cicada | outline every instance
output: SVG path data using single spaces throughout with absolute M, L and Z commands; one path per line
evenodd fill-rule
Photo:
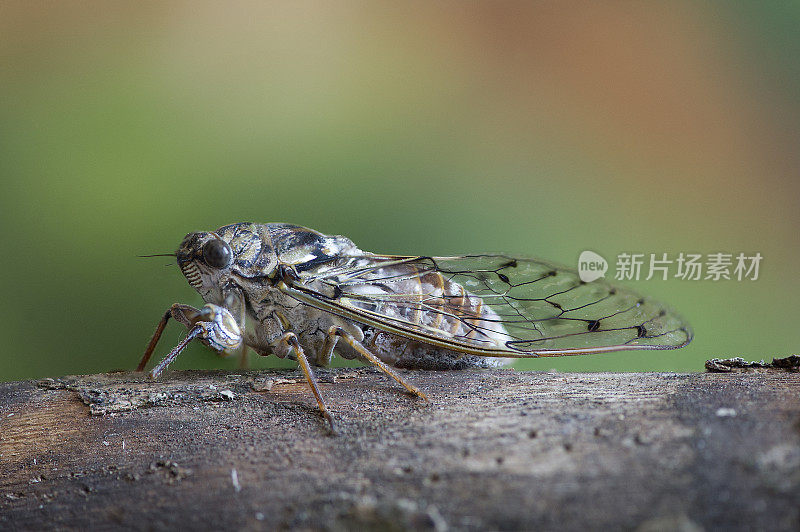
M 153 379 L 173 361 L 193 338 L 226 356 L 249 347 L 260 355 L 296 359 L 322 412 L 333 427 L 333 418 L 318 388 L 311 366 L 329 365 L 334 352 L 347 359 L 357 359 L 376 366 L 418 398 L 426 395 L 391 368 L 436 370 L 498 367 L 515 359 L 586 354 L 638 349 L 671 349 L 686 346 L 693 337 L 686 321 L 662 304 L 601 279 L 584 283 L 575 271 L 547 261 L 496 254 L 478 254 L 448 257 L 383 255 L 363 251 L 345 236 L 329 236 L 305 227 L 281 223 L 235 223 L 210 232 L 192 232 L 185 237 L 175 255 L 182 274 L 207 304 L 201 309 L 176 303 L 164 313 L 137 369 L 143 371 L 170 317 L 187 326 L 189 334 L 149 373 Z

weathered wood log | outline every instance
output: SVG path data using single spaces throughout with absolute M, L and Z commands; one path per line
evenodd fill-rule
M 162 529 L 482 529 L 747 529 L 796 530 L 800 525 L 800 374 L 770 368 L 720 374 L 573 374 L 512 371 L 408 372 L 403 373 L 430 396 L 429 405 L 407 395 L 394 383 L 370 369 L 318 371 L 324 393 L 338 422 L 339 435 L 331 436 L 298 372 L 291 371 L 173 372 L 154 383 L 135 373 L 118 373 L 0 384 L 0 529 L 22 530 L 48 527 Z

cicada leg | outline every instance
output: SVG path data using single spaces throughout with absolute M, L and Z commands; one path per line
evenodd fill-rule
M 148 362 L 163 331 L 170 317 L 182 323 L 190 329 L 187 335 L 150 373 L 150 378 L 155 378 L 178 356 L 191 340 L 197 337 L 206 345 L 219 352 L 230 352 L 242 346 L 242 337 L 241 330 L 230 312 L 223 307 L 212 304 L 207 304 L 199 310 L 187 305 L 175 304 L 163 315 L 136 371 L 142 371 Z
M 239 362 L 239 369 L 249 369 L 248 348 L 246 344 L 243 344 L 241 350 Z
M 299 342 L 295 333 L 291 332 L 287 332 L 275 343 L 287 345 L 293 352 L 295 356 L 311 390 L 315 397 L 319 407 L 323 415 L 330 425 L 332 432 L 336 432 L 333 415 L 330 412 L 321 394 L 315 377 L 312 371 L 304 351 Z
M 238 317 L 238 323 L 240 331 L 244 335 L 246 334 L 245 313 L 243 307 L 244 301 L 240 291 L 231 291 L 226 295 L 223 306 L 230 311 L 233 315 Z M 246 343 L 242 342 L 239 354 L 239 360 L 238 367 L 241 369 L 249 369 L 248 347 Z
M 175 303 L 167 310 L 159 322 L 157 327 L 151 339 L 148 344 L 136 371 L 143 371 L 150 359 L 170 317 L 190 328 L 196 323 L 197 319 L 200 314 L 200 310 L 185 304 Z
M 338 339 L 342 339 L 360 354 L 368 361 L 380 370 L 392 378 L 412 394 L 426 401 L 428 400 L 426 395 L 420 390 L 413 385 L 407 382 L 391 368 L 370 351 L 350 333 L 338 326 L 332 326 L 328 331 L 328 335 L 323 350 L 323 356 L 329 360 Z

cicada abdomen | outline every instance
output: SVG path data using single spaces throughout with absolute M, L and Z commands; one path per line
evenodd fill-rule
M 443 273 L 419 263 L 401 263 L 366 271 L 355 280 L 342 282 L 339 286 L 339 303 L 357 308 L 366 313 L 387 317 L 444 340 L 460 339 L 475 344 L 494 348 L 510 339 L 499 315 L 480 297 L 471 293 L 461 284 L 445 277 Z M 383 361 L 402 368 L 436 370 L 495 367 L 509 363 L 510 359 L 472 355 L 388 332 L 373 326 L 366 325 L 362 327 L 365 345 L 373 349 Z M 350 349 L 343 356 L 356 355 Z

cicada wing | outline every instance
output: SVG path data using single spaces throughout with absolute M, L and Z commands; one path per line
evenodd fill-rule
M 502 255 L 475 255 L 452 257 L 402 257 L 366 255 L 361 257 L 342 258 L 341 262 L 322 271 L 310 272 L 298 283 L 285 289 L 287 293 L 308 304 L 402 336 L 463 352 L 487 356 L 520 357 L 557 356 L 634 349 L 670 349 L 684 346 L 692 340 L 692 331 L 683 319 L 663 304 L 601 279 L 588 283 L 582 282 L 574 270 L 543 260 L 518 258 Z

